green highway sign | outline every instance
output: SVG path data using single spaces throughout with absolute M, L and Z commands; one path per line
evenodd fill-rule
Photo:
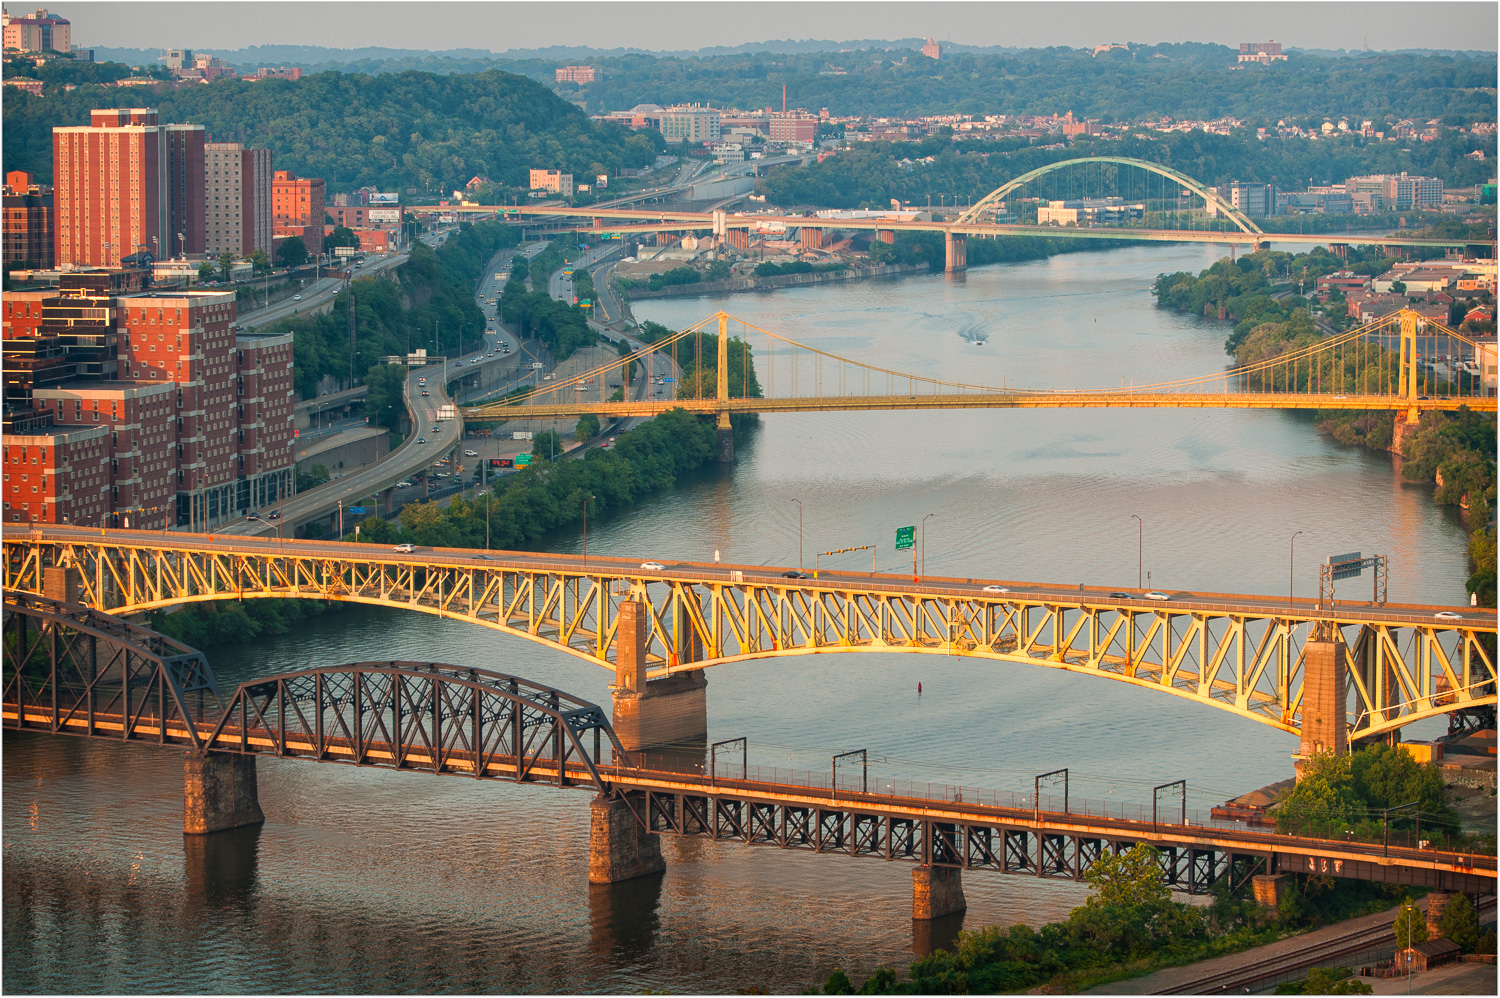
M 895 546 L 897 550 L 904 550 L 914 548 L 915 525 L 898 528 L 896 532 L 896 542 Z
M 515 459 L 515 463 L 517 467 L 528 467 L 532 460 L 532 454 L 528 453 L 519 454 Z

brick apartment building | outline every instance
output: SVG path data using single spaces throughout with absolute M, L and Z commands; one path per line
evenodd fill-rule
M 322 252 L 325 217 L 325 182 L 317 178 L 300 178 L 291 171 L 275 171 L 272 186 L 274 239 L 279 240 L 296 236 L 301 237 L 309 253 L 319 256 Z
M 144 271 L 93 271 L 64 274 L 57 291 L 23 292 L 5 297 L 6 448 L 25 442 L 27 462 L 6 464 L 4 520 L 38 520 L 151 528 L 169 525 L 201 530 L 212 528 L 289 494 L 294 487 L 292 337 L 235 335 L 236 304 L 233 292 L 144 290 Z M 43 488 L 39 477 L 13 478 L 34 458 L 57 474 L 92 459 L 94 437 L 75 434 L 96 429 L 104 438 L 103 499 L 95 499 L 93 478 L 85 476 L 72 486 Z
M 555 70 L 555 82 L 571 82 L 579 84 L 587 84 L 595 82 L 597 77 L 595 68 L 591 66 L 578 65 L 560 67 Z
M 61 266 L 119 266 L 121 259 L 146 249 L 159 258 L 185 253 L 202 253 L 204 244 L 204 131 L 201 125 L 160 124 L 155 108 L 92 110 L 89 126 L 53 128 L 55 260 Z
M 108 429 L 103 426 L 52 426 L 7 433 L 0 448 L 0 461 L 4 467 L 4 509 L 7 522 L 35 522 L 96 524 L 107 512 L 109 489 Z
M 33 184 L 30 174 L 20 171 L 6 173 L 3 201 L 3 259 L 5 263 L 22 263 L 33 269 L 50 269 L 54 262 L 54 223 L 53 192 L 51 186 Z
M 248 256 L 256 250 L 272 251 L 273 237 L 272 155 L 269 149 L 248 149 L 240 142 L 207 142 L 204 148 L 205 170 L 205 252 L 214 256 L 227 252 L 240 257 Z

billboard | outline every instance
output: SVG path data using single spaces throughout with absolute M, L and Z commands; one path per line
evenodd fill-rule
M 368 196 L 368 205 L 372 206 L 381 205 L 395 205 L 399 204 L 400 195 L 396 192 L 385 193 L 379 192 L 371 192 Z
M 401 220 L 401 208 L 370 208 L 367 213 L 368 220 L 373 223 L 380 223 L 399 224 Z

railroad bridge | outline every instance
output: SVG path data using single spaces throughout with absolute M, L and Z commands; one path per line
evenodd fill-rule
M 1371 843 L 1258 833 L 1218 822 L 1189 820 L 1186 806 L 1149 814 L 1055 801 L 962 788 L 888 784 L 872 788 L 864 776 L 753 769 L 747 763 L 669 766 L 623 748 L 602 708 L 552 688 L 503 674 L 436 663 L 369 662 L 319 667 L 252 680 L 225 695 L 201 653 L 144 628 L 77 604 L 8 590 L 4 605 L 3 722 L 15 730 L 153 745 L 185 754 L 184 832 L 201 835 L 262 822 L 255 762 L 266 757 L 592 790 L 589 880 L 607 884 L 661 871 L 663 834 L 914 863 L 913 915 L 921 920 L 963 910 L 962 870 L 1080 880 L 1098 859 L 1146 843 L 1158 850 L 1164 877 L 1177 890 L 1200 894 L 1222 878 L 1235 888 L 1251 883 L 1263 903 L 1274 903 L 1287 873 L 1306 872 L 1455 891 L 1493 893 L 1496 857 L 1405 843 Z

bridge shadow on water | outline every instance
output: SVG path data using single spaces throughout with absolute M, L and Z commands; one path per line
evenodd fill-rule
M 595 957 L 617 961 L 635 963 L 649 957 L 656 944 L 660 923 L 660 906 L 665 873 L 659 873 L 611 884 L 590 884 L 588 893 L 590 950 Z
M 204 835 L 183 835 L 188 910 L 210 915 L 235 914 L 250 915 L 255 907 L 258 876 L 259 848 L 262 826 L 256 825 Z

